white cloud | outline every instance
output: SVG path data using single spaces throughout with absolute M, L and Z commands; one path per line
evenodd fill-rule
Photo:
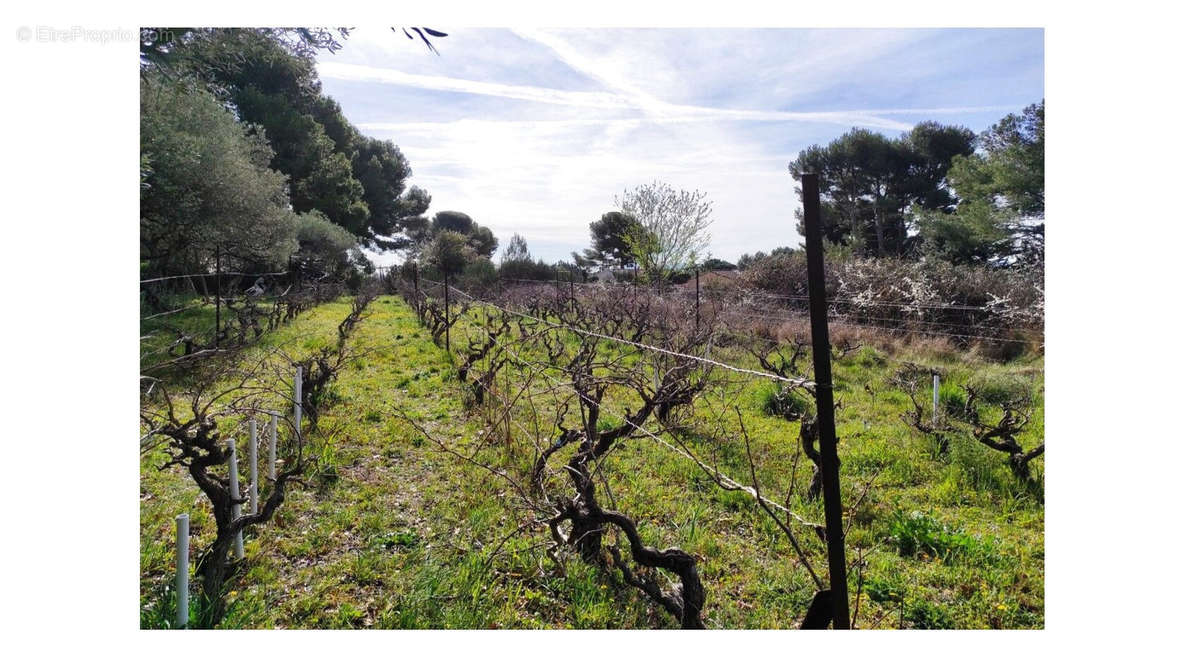
M 528 237 L 532 252 L 553 261 L 589 244 L 586 224 L 612 208 L 615 193 L 658 178 L 681 188 L 706 190 L 714 205 L 713 254 L 733 261 L 742 253 L 798 243 L 792 213 L 798 205 L 786 164 L 806 145 L 825 142 L 854 126 L 875 128 L 893 134 L 907 130 L 917 118 L 945 120 L 987 111 L 1008 112 L 1021 106 L 967 98 L 952 106 L 927 105 L 919 93 L 873 97 L 867 88 L 831 95 L 809 95 L 843 83 L 860 81 L 863 71 L 885 77 L 889 58 L 912 55 L 937 34 L 930 31 L 758 31 L 726 35 L 711 31 L 472 31 L 470 48 L 443 59 L 402 53 L 386 35 L 357 49 L 353 39 L 339 56 L 320 59 L 319 71 L 326 88 L 363 132 L 397 142 L 414 167 L 414 182 L 433 193 L 431 211 L 454 209 L 467 212 L 504 239 L 516 232 Z M 412 90 L 440 103 L 438 111 L 406 103 L 399 91 Z M 847 109 L 818 109 L 825 98 L 851 102 Z
M 392 69 L 342 63 L 322 63 L 319 68 L 322 79 L 380 83 L 441 91 L 491 96 L 549 104 L 603 110 L 617 110 L 643 113 L 651 120 L 673 123 L 710 120 L 743 121 L 791 121 L 841 124 L 903 131 L 911 128 L 912 124 L 882 117 L 878 114 L 920 113 L 920 110 L 862 110 L 811 112 L 736 109 L 664 103 L 644 94 L 628 92 L 621 94 L 558 90 L 532 86 L 491 83 L 447 77 L 412 74 Z

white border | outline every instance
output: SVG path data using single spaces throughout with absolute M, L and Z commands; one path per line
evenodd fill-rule
M 4 376 L 6 457 L 3 627 L 18 659 L 78 663 L 114 658 L 125 667 L 162 667 L 169 657 L 180 667 L 207 667 L 276 657 L 287 667 L 376 663 L 387 666 L 586 667 L 676 662 L 706 666 L 775 661 L 799 668 L 830 661 L 853 667 L 993 667 L 1138 663 L 1141 667 L 1176 666 L 1196 657 L 1183 649 L 1197 593 L 1191 537 L 1197 440 L 1194 429 L 1195 332 L 1185 321 L 1194 309 L 1196 222 L 1190 161 L 1198 154 L 1192 122 L 1196 48 L 1190 22 L 1164 2 L 1078 6 L 1019 1 L 1006 3 L 738 2 L 717 9 L 692 3 L 612 0 L 578 9 L 561 2 L 396 4 L 220 1 L 184 7 L 137 1 L 120 10 L 83 2 L 25 6 L 0 32 L 6 75 L 5 217 L 3 350 L 10 373 Z M 1046 26 L 1049 202 L 1048 353 L 1047 632 L 1009 632 L 805 634 L 790 632 L 389 632 L 188 634 L 137 631 L 137 469 L 132 448 L 135 421 L 137 200 L 137 79 L 133 44 L 28 44 L 14 39 L 18 25 L 121 27 L 195 23 L 212 25 L 389 23 L 409 18 L 449 30 L 454 25 L 921 26 Z

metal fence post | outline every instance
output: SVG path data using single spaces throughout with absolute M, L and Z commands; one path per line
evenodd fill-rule
M 297 446 L 297 454 L 301 445 L 302 396 L 303 385 L 302 366 L 297 365 L 294 381 L 293 412 L 293 421 Z
M 221 268 L 221 257 L 219 246 L 216 251 L 216 279 L 217 283 L 216 292 L 216 306 L 215 327 L 216 331 L 215 338 L 218 343 L 221 339 L 221 332 L 220 317 L 222 293 Z
M 272 411 L 270 422 L 268 446 L 268 476 L 273 482 L 276 477 L 276 455 L 278 424 L 278 414 Z
M 820 199 L 816 174 L 805 173 L 801 175 L 804 219 L 804 230 L 809 286 L 809 302 L 812 336 L 822 482 L 831 597 L 833 601 L 833 626 L 837 629 L 850 629 L 840 485 L 831 366 L 831 350 L 828 331 Z
M 444 280 L 443 284 L 444 292 L 444 308 L 445 330 L 445 348 L 448 353 L 451 349 L 450 338 L 450 331 L 451 329 L 449 317 L 448 292 L 448 272 L 444 272 Z

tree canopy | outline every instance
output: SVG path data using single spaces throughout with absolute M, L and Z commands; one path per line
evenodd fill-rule
M 286 176 L 270 167 L 274 152 L 261 134 L 251 132 L 208 91 L 152 74 L 141 81 L 141 259 L 158 274 L 204 271 L 213 265 L 218 248 L 225 259 L 236 260 L 246 267 L 282 267 L 297 248 L 297 219 L 287 204 Z
M 625 266 L 635 260 L 628 240 L 644 236 L 645 232 L 640 223 L 632 216 L 620 211 L 606 212 L 599 220 L 589 223 L 592 246 L 581 253 L 572 254 L 577 265 L 584 268 L 598 267 L 608 269 Z
M 528 262 L 532 260 L 526 239 L 518 234 L 514 234 L 511 238 L 506 248 L 501 257 L 501 263 L 518 262 Z
M 296 255 L 297 265 L 307 276 L 333 278 L 344 280 L 350 279 L 358 270 L 370 272 L 373 266 L 358 246 L 356 237 L 345 229 L 331 222 L 322 214 L 314 211 L 298 215 L 297 239 L 300 247 Z
M 825 235 L 834 244 L 849 244 L 858 254 L 877 256 L 900 256 L 911 249 L 907 226 L 909 212 L 916 207 L 947 212 L 956 203 L 946 178 L 955 156 L 967 155 L 973 151 L 976 138 L 969 129 L 929 121 L 917 125 L 910 131 L 893 140 L 873 131 L 854 129 L 824 146 L 815 145 L 803 150 L 789 166 L 790 175 L 798 182 L 803 171 L 819 173 Z M 798 230 L 803 234 L 803 212 L 797 209 Z
M 480 225 L 465 213 L 454 211 L 439 211 L 432 219 L 429 230 L 431 235 L 436 235 L 442 232 L 452 232 L 461 235 L 474 254 L 483 258 L 490 258 L 498 247 L 499 243 L 490 229 Z
M 143 72 L 164 72 L 173 77 L 195 81 L 233 109 L 240 120 L 264 135 L 274 151 L 271 167 L 288 176 L 289 201 L 296 212 L 318 211 L 356 236 L 361 243 L 386 249 L 402 248 L 414 242 L 425 222 L 421 217 L 431 201 L 428 193 L 405 183 L 413 174 L 404 154 L 392 143 L 363 136 L 348 122 L 337 103 L 322 93 L 313 58 L 319 50 L 336 51 L 349 31 L 299 28 L 259 29 L 182 29 L 155 31 L 164 39 L 142 42 Z
M 640 227 L 627 229 L 621 235 L 631 255 L 646 272 L 647 280 L 658 281 L 665 279 L 673 272 L 681 270 L 699 262 L 707 248 L 710 238 L 708 230 L 711 220 L 711 205 L 706 193 L 681 191 L 667 184 L 656 181 L 626 191 L 615 199 L 622 213 L 638 222 Z
M 1041 265 L 1044 252 L 1044 101 L 1025 108 L 1020 115 L 1009 114 L 980 135 L 980 153 L 955 157 L 948 173 L 949 183 L 961 201 L 953 211 L 918 209 L 915 215 L 925 253 L 957 263 L 976 263 Z
M 424 264 L 445 275 L 455 275 L 461 273 L 465 266 L 477 258 L 468 243 L 466 236 L 460 233 L 444 229 L 438 231 L 430 238 L 421 251 L 421 257 Z

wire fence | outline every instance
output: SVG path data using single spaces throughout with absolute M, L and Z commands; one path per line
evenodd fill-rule
M 766 504 L 787 514 L 802 525 L 816 528 L 820 525 L 806 520 L 789 507 L 763 496 L 753 487 L 743 484 L 723 473 L 717 468 L 708 464 L 686 449 L 668 442 L 658 435 L 647 430 L 641 425 L 633 423 L 628 417 L 604 407 L 601 403 L 566 385 L 567 390 L 608 417 L 625 423 L 644 436 L 693 462 L 723 487 L 729 490 L 738 490 L 754 496 L 761 496 Z M 710 359 L 693 356 L 656 347 L 650 347 L 653 351 L 682 358 L 694 360 L 735 372 L 761 377 L 765 376 L 783 382 L 811 388 L 813 382 L 806 380 L 796 380 L 739 368 Z M 457 292 L 476 304 L 556 327 L 561 327 L 576 333 L 635 346 L 640 345 L 629 341 L 549 322 L 539 318 L 504 309 L 490 302 L 476 298 L 461 291 Z M 523 366 L 532 367 L 533 363 L 523 357 L 478 324 L 471 321 L 472 327 Z M 484 391 L 502 402 L 508 402 L 487 386 L 483 386 Z M 523 431 L 527 438 L 536 441 L 518 422 L 519 429 Z
M 806 519 L 790 505 L 793 487 L 788 486 L 788 502 L 781 502 L 766 495 L 758 488 L 755 474 L 755 485 L 745 484 L 702 458 L 668 429 L 665 433 L 680 443 L 674 444 L 644 425 L 644 420 L 634 421 L 628 411 L 618 412 L 602 403 L 601 396 L 590 397 L 573 383 L 563 382 L 552 386 L 566 391 L 580 403 L 581 413 L 584 406 L 594 408 L 597 415 L 629 428 L 635 437 L 645 438 L 692 463 L 721 489 L 740 492 L 749 496 L 766 509 L 781 513 L 787 517 L 783 523 L 789 528 L 793 522 L 803 527 L 816 530 L 819 538 L 824 529 L 822 525 Z M 601 340 L 639 351 L 649 352 L 752 378 L 766 378 L 790 388 L 800 387 L 815 392 L 815 385 L 811 380 L 779 375 L 743 367 L 705 355 L 683 352 L 540 317 L 523 310 L 501 305 L 445 283 L 422 280 L 444 296 L 453 293 L 457 299 L 484 310 L 485 319 L 488 311 L 545 326 L 543 333 L 555 330 L 564 330 L 580 337 Z M 550 363 L 530 360 L 475 320 L 468 319 L 469 336 L 458 339 L 474 342 L 474 336 L 479 334 L 523 370 L 556 370 L 577 381 L 581 374 L 595 382 L 610 383 L 578 370 L 569 370 Z M 470 373 L 470 359 L 459 378 L 469 378 L 474 386 L 505 408 L 506 418 L 517 401 L 491 389 L 494 379 Z M 822 586 L 822 579 L 814 568 L 812 551 L 794 542 L 800 561 L 818 586 Z M 517 422 L 517 429 L 534 445 L 541 444 L 540 440 Z M 419 302 L 429 295 L 416 291 L 413 298 Z M 440 318 L 436 309 L 429 312 L 433 318 Z M 534 412 L 531 395 L 529 411 Z M 565 430 L 559 419 L 558 430 Z M 754 466 L 751 459 L 750 464 L 752 475 Z M 469 350 L 477 345 L 467 344 Z
M 1043 336 L 1039 308 L 1016 309 L 1005 307 L 1005 298 L 995 298 L 990 306 L 965 305 L 916 301 L 908 302 L 858 298 L 828 300 L 830 324 L 848 328 L 856 327 L 882 334 L 904 335 L 1003 345 L 1040 343 Z M 742 317 L 783 325 L 808 319 L 808 296 L 766 292 L 755 289 L 740 289 L 723 297 L 715 297 L 699 290 L 696 300 L 718 315 Z M 500 281 L 500 292 L 505 293 L 509 282 L 555 290 L 558 295 L 568 290 L 597 291 L 617 287 L 642 295 L 656 295 L 662 297 L 686 298 L 695 290 L 689 287 L 659 288 L 612 282 L 569 283 L 552 280 L 507 278 Z M 422 282 L 441 285 L 435 281 L 422 278 Z
M 168 307 L 139 318 L 142 324 L 140 359 L 143 373 L 227 353 L 261 337 L 306 309 L 340 294 L 343 287 L 339 282 L 317 282 L 289 283 L 271 292 L 258 283 L 244 291 L 235 285 L 226 286 L 220 293 L 209 294 L 206 289 L 209 280 L 230 276 L 253 277 L 297 277 L 296 273 L 256 273 L 223 272 L 170 276 L 143 280 L 143 303 Z M 199 289 L 190 279 L 203 278 Z M 153 286 L 153 296 L 145 294 L 146 286 Z M 170 359 L 158 360 L 164 354 L 171 354 Z

